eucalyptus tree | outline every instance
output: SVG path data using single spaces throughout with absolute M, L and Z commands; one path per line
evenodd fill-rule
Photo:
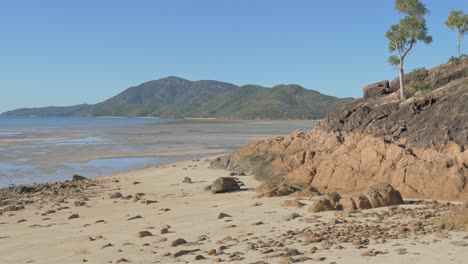
M 461 58 L 461 40 L 466 32 L 468 31 L 468 14 L 464 14 L 462 10 L 452 10 L 449 15 L 449 16 L 445 22 L 446 26 L 450 28 L 453 31 L 457 30 L 457 36 L 458 54 L 458 58 Z
M 398 24 L 391 25 L 389 30 L 385 34 L 388 40 L 388 45 L 389 51 L 396 54 L 389 57 L 389 63 L 397 67 L 399 71 L 400 87 L 400 95 L 401 99 L 405 99 L 404 86 L 404 62 L 407 55 L 418 41 L 422 41 L 423 43 L 428 44 L 432 42 L 432 37 L 428 33 L 425 17 L 429 12 L 425 5 L 418 0 L 395 0 L 395 7 L 398 12 L 405 15 L 399 22 Z

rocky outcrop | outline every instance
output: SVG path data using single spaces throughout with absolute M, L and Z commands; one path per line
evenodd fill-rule
M 258 180 L 267 182 L 271 187 L 280 184 L 300 183 L 312 186 L 322 193 L 337 191 L 341 194 L 361 193 L 375 183 L 390 183 L 406 198 L 426 198 L 452 200 L 468 200 L 468 77 L 454 78 L 461 75 L 444 71 L 443 78 L 450 76 L 451 80 L 443 86 L 429 93 L 403 101 L 399 100 L 398 93 L 393 93 L 367 98 L 357 99 L 339 108 L 330 114 L 313 129 L 308 132 L 297 130 L 287 136 L 282 136 L 251 142 L 232 154 L 217 159 L 212 162 L 212 167 L 252 173 Z M 434 70 L 430 70 L 427 79 L 439 84 L 443 80 L 437 79 Z M 464 72 L 468 66 L 466 61 L 461 68 L 457 66 L 454 71 Z

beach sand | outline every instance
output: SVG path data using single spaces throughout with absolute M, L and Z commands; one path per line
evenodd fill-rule
M 425 203 L 401 205 L 396 210 L 409 209 L 397 214 L 388 214 L 396 207 L 365 210 L 349 216 L 337 212 L 309 213 L 306 208 L 311 198 L 305 198 L 300 201 L 307 205 L 300 208 L 281 207 L 281 202 L 294 199 L 289 197 L 255 198 L 254 189 L 259 184 L 251 175 L 237 176 L 245 185 L 241 191 L 214 195 L 203 189 L 218 177 L 230 175 L 228 171 L 208 169 L 209 161 L 201 159 L 145 169 L 92 180 L 97 185 L 78 193 L 66 194 L 63 201 L 54 197 L 42 198 L 32 196 L 27 199 L 34 201 L 21 210 L 4 212 L 0 216 L 0 263 L 210 263 L 219 261 L 237 263 L 286 263 L 298 259 L 306 263 L 468 263 L 468 249 L 462 242 L 468 242 L 468 233 L 444 230 L 412 235 L 402 239 L 371 240 L 367 243 L 342 242 L 329 245 L 323 241 L 314 243 L 306 242 L 302 233 L 306 230 L 337 232 L 340 226 L 375 225 L 397 228 L 400 223 L 416 221 L 412 216 L 424 214 L 437 206 L 432 203 Z M 187 243 L 171 247 L 172 242 L 180 238 L 184 239 Z M 284 218 L 296 212 L 300 217 L 288 221 Z M 190 177 L 193 183 L 183 183 L 184 177 Z M 117 192 L 124 198 L 109 198 Z M 148 231 L 147 236 L 140 238 L 140 231 Z M 220 212 L 230 216 L 219 219 Z M 78 214 L 78 218 L 68 219 L 72 214 Z M 386 218 L 378 220 L 378 216 L 386 214 Z M 212 249 L 217 251 L 216 255 L 210 255 Z M 447 207 L 442 206 L 432 214 Z M 289 254 L 293 257 L 279 256 Z M 168 229 L 161 232 L 168 225 Z

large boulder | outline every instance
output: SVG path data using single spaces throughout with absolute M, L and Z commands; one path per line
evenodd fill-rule
M 383 81 L 368 85 L 363 88 L 363 97 L 366 98 L 370 98 L 375 97 L 386 94 L 391 93 L 390 89 L 389 88 L 389 82 L 390 81 L 387 80 Z
M 453 228 L 460 229 L 468 231 L 468 202 L 464 202 L 466 203 L 457 206 L 441 218 L 441 222 L 448 226 Z
M 402 204 L 403 200 L 401 195 L 399 191 L 395 190 L 390 184 L 386 183 L 378 183 L 371 186 L 364 191 L 363 194 L 368 200 L 373 209 L 374 208 L 386 206 Z
M 372 208 L 372 206 L 368 198 L 362 194 L 360 195 L 355 196 L 352 198 L 356 205 L 357 209 L 368 209 Z
M 326 197 L 322 196 L 317 196 L 312 199 L 312 203 L 310 205 L 308 209 L 308 212 L 314 213 L 326 211 L 330 211 L 334 210 L 334 208 Z
M 337 208 L 341 210 L 348 211 L 353 211 L 357 209 L 357 207 L 354 201 L 351 197 L 342 197 L 337 205 Z
M 240 190 L 240 186 L 236 179 L 232 177 L 221 177 L 217 179 L 211 184 L 211 192 L 214 194 L 218 193 L 222 193 L 236 191 Z

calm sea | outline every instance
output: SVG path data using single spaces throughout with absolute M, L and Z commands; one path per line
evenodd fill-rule
M 96 177 L 146 167 L 159 165 L 173 160 L 152 156 L 140 156 L 141 146 L 137 144 L 131 144 L 128 140 L 128 135 L 137 136 L 139 131 L 145 131 L 145 127 L 152 127 L 174 121 L 170 119 L 154 118 L 91 118 L 69 117 L 0 117 L 0 187 L 16 184 L 29 184 L 35 182 L 45 182 L 60 181 L 68 179 L 74 174 L 83 174 L 88 177 Z
M 69 180 L 74 173 L 88 177 L 95 177 L 109 175 L 141 168 L 152 167 L 175 162 L 217 155 L 233 151 L 252 140 L 290 133 L 294 129 L 308 130 L 314 125 L 314 121 L 300 120 L 295 121 L 253 120 L 188 120 L 177 122 L 173 119 L 145 118 L 92 118 L 38 117 L 0 117 L 0 187 L 11 185 L 26 184 Z

